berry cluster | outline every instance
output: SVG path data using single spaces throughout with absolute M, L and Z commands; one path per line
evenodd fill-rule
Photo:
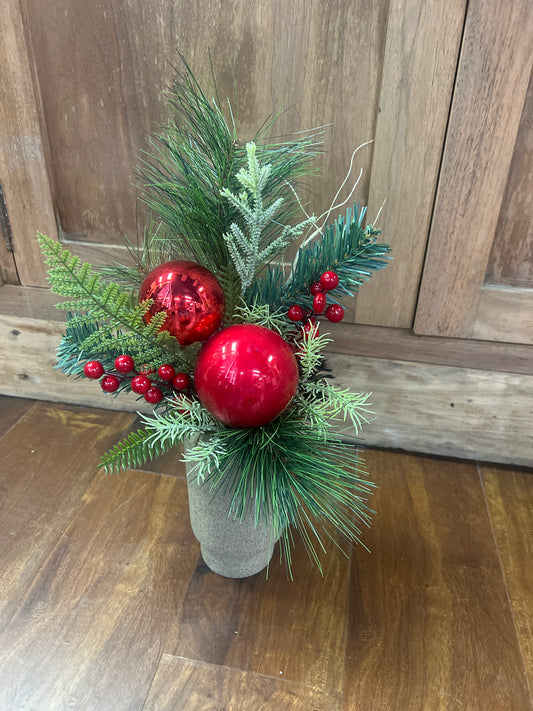
M 309 289 L 310 293 L 313 297 L 312 311 L 297 304 L 292 305 L 288 310 L 287 315 L 289 319 L 294 322 L 304 322 L 302 328 L 305 332 L 309 332 L 316 320 L 317 316 L 324 314 L 329 321 L 334 322 L 340 322 L 344 316 L 344 310 L 342 306 L 338 304 L 333 304 L 327 305 L 327 292 L 337 287 L 339 283 L 339 277 L 334 271 L 327 271 L 322 274 L 319 281 L 314 282 Z
M 157 371 L 157 379 L 154 375 L 154 371 L 144 369 L 136 370 L 133 358 L 128 355 L 120 355 L 114 360 L 115 372 L 105 372 L 103 365 L 100 361 L 94 360 L 87 362 L 84 367 L 84 373 L 86 377 L 95 380 L 101 379 L 101 386 L 104 391 L 110 393 L 117 391 L 122 381 L 128 380 L 131 390 L 137 394 L 142 395 L 149 404 L 157 404 L 162 400 L 166 391 L 181 392 L 187 389 L 191 383 L 188 375 L 182 372 L 176 373 L 175 368 L 169 364 L 162 364 Z

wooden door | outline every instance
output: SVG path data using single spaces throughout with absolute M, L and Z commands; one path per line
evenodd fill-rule
M 469 4 L 459 65 L 415 322 L 415 333 L 533 344 L 533 83 L 531 79 L 533 36 L 533 7 L 530 0 L 494 3 L 472 0 Z

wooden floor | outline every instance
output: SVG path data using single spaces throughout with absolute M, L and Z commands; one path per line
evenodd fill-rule
M 149 471 L 131 471 L 111 478 L 95 470 L 100 455 L 133 425 L 133 415 L 0 397 L 0 710 L 166 711 L 244 710 L 411 711 L 444 709 L 494 711 L 530 709 L 533 680 L 533 475 L 525 471 L 371 450 L 365 456 L 379 488 L 372 503 L 379 513 L 365 540 L 373 554 L 357 548 L 349 560 L 330 550 L 323 579 L 300 548 L 295 554 L 294 583 L 276 561 L 267 580 L 263 574 L 240 581 L 219 578 L 205 567 L 189 525 L 186 487 L 181 464 L 167 456 L 152 464 Z

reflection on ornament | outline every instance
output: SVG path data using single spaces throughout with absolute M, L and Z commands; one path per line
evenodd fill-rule
M 153 305 L 144 317 L 148 324 L 154 315 L 161 312 L 167 312 L 167 317 L 161 328 L 177 338 L 180 344 L 185 346 L 197 341 L 204 341 L 220 327 L 224 310 L 224 296 L 221 286 L 213 274 L 204 267 L 189 261 L 171 261 L 158 266 L 144 280 L 139 293 L 139 302 L 153 298 Z
M 266 424 L 274 419 L 288 406 L 295 394 L 298 382 L 298 365 L 291 346 L 278 334 L 261 326 L 241 324 L 229 327 L 214 335 L 202 348 L 195 368 L 195 386 L 200 401 L 215 417 L 227 425 L 238 427 L 256 427 Z

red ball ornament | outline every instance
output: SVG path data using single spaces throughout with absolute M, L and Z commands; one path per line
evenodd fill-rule
M 148 391 L 151 386 L 151 382 L 147 376 L 143 375 L 138 375 L 132 379 L 130 386 L 132 391 L 138 394 L 144 394 Z
M 167 313 L 167 317 L 161 328 L 177 338 L 180 344 L 185 346 L 195 342 L 205 340 L 220 327 L 224 310 L 224 296 L 221 286 L 213 274 L 204 267 L 189 261 L 171 261 L 158 266 L 143 281 L 139 294 L 139 302 L 153 298 L 153 305 L 144 317 L 148 324 L 154 315 L 161 312 Z
M 84 372 L 85 376 L 91 379 L 99 379 L 103 375 L 104 371 L 103 365 L 98 361 L 93 360 L 86 363 L 84 367 Z
M 229 327 L 214 335 L 203 347 L 198 358 L 195 371 L 195 386 L 200 401 L 215 417 L 227 425 L 238 427 L 256 427 L 267 424 L 275 418 L 288 406 L 295 394 L 298 382 L 298 365 L 291 346 L 279 335 L 273 331 L 257 325 L 242 324 Z
M 160 378 L 165 381 L 169 381 L 173 379 L 175 375 L 175 370 L 173 366 L 169 364 L 162 364 L 158 369 L 157 373 Z
M 311 284 L 310 289 L 310 293 L 314 296 L 315 296 L 320 293 L 323 293 L 324 289 L 320 281 L 318 281 Z
M 341 321 L 344 317 L 344 309 L 341 305 L 335 304 L 331 304 L 326 310 L 325 316 L 332 322 L 336 323 Z
M 326 307 L 326 297 L 324 293 L 319 293 L 314 297 L 313 304 L 313 309 L 316 314 L 322 314 Z
M 185 390 L 189 386 L 190 380 L 189 376 L 185 373 L 177 373 L 173 379 L 172 383 L 173 387 L 177 390 Z
M 156 404 L 160 402 L 163 398 L 163 394 L 160 388 L 156 386 L 151 386 L 144 395 L 144 399 L 151 404 Z
M 121 355 L 116 358 L 114 364 L 117 371 L 121 373 L 127 373 L 131 372 L 134 368 L 134 362 L 132 357 L 128 355 Z
M 119 378 L 114 375 L 106 375 L 101 382 L 101 386 L 104 391 L 110 393 L 115 392 L 119 387 L 120 383 Z
M 320 278 L 320 282 L 324 289 L 331 290 L 337 287 L 339 283 L 339 278 L 337 274 L 333 271 L 325 271 Z
M 288 308 L 287 315 L 289 319 L 294 322 L 301 321 L 304 317 L 304 309 L 299 305 L 295 304 Z

